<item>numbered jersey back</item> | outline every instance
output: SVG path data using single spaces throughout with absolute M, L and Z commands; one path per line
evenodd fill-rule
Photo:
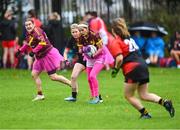
M 120 54 L 124 55 L 122 56 L 125 57 L 130 53 L 138 50 L 139 49 L 137 45 L 133 39 L 131 38 L 122 40 L 119 36 L 118 38 L 115 39 L 109 48 L 110 51 L 113 56 L 115 57 Z

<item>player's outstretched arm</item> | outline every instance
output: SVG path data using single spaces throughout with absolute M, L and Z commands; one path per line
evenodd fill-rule
M 123 59 L 123 55 L 122 54 L 118 54 L 120 55 L 116 56 L 115 60 L 115 64 L 113 69 L 112 70 L 111 76 L 114 78 L 116 77 L 120 69 L 120 67 L 122 63 Z

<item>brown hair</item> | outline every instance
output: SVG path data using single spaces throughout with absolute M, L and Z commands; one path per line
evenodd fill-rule
M 32 18 L 28 18 L 24 21 L 26 22 L 31 21 L 34 25 L 34 22 Z
M 114 19 L 112 23 L 112 28 L 115 34 L 119 36 L 123 39 L 130 37 L 130 34 L 126 25 L 126 23 L 124 19 L 122 18 L 116 18 L 118 19 Z
M 34 9 L 32 9 L 28 11 L 28 13 L 30 16 L 30 18 L 35 17 L 36 18 L 37 17 L 36 13 Z

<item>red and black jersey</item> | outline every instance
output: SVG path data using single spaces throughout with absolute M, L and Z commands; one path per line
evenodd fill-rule
M 129 38 L 123 40 L 119 37 L 116 37 L 116 38 L 113 42 L 109 48 L 110 51 L 113 56 L 114 57 L 119 56 L 117 55 L 122 54 L 123 56 L 123 61 L 121 66 L 123 70 L 123 72 L 125 75 L 131 71 L 139 65 L 141 64 L 145 64 L 144 60 L 139 56 L 137 50 L 138 52 L 138 47 L 133 39 Z
M 138 47 L 133 39 L 130 39 L 132 38 L 122 40 L 120 37 L 116 37 L 118 38 L 114 39 L 112 45 L 109 47 L 111 54 L 115 57 L 120 54 L 122 54 L 125 59 L 130 53 L 135 52 L 138 50 Z

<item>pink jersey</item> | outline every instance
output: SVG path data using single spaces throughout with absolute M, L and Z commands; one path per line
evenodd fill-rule
M 89 57 L 85 54 L 84 53 L 84 58 L 87 62 L 87 67 L 92 67 L 96 61 L 97 62 L 104 64 L 111 64 L 115 61 L 114 60 L 112 56 L 109 51 L 105 45 L 103 45 L 103 46 L 100 50 L 98 55 L 93 58 Z M 82 46 L 87 47 L 87 45 L 94 45 L 97 49 L 98 51 L 98 45 L 101 44 L 102 44 L 102 40 L 99 35 L 94 33 L 95 32 L 90 31 L 88 35 L 86 36 L 81 36 L 80 39 L 80 43 L 78 44 L 84 45 Z
M 89 25 L 91 30 L 96 33 L 100 33 L 99 34 L 103 41 L 103 44 L 106 45 L 110 44 L 114 38 L 113 37 L 108 31 L 106 26 L 104 22 L 101 18 L 97 17 L 92 19 L 91 18 Z

